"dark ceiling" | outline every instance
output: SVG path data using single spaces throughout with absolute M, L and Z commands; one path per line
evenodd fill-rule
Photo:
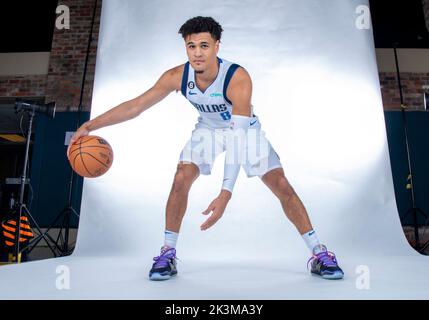
M 51 46 L 56 15 L 55 11 L 57 6 L 58 0 L 45 0 L 31 1 L 28 0 L 24 1 L 4 1 L 0 2 L 0 28 L 1 32 L 0 45 L 0 52 L 46 52 L 51 50 Z
M 34 1 L 29 0 L 25 1 L 3 1 L 0 5 L 0 29 L 2 33 L 0 40 L 0 52 L 17 52 L 50 51 L 56 15 L 55 10 L 59 0 L 44 0 Z M 377 48 L 392 47 L 394 42 L 399 42 L 399 47 L 408 48 L 429 48 L 429 36 L 426 28 L 421 0 L 402 0 L 398 1 L 380 0 L 370 0 L 374 31 L 375 43 Z M 94 1 L 88 0 L 89 4 Z
M 373 23 L 375 44 L 377 48 L 392 48 L 394 43 L 397 42 L 399 47 L 406 48 L 429 48 L 429 33 L 426 27 L 422 2 L 422 0 L 402 0 L 398 1 L 374 0 L 370 0 L 371 13 Z

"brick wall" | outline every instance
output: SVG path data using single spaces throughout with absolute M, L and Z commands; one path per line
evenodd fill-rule
M 58 109 L 62 111 L 69 110 L 77 110 L 79 103 L 81 84 L 92 17 L 93 11 L 94 0 L 60 0 L 58 4 L 67 5 L 70 9 L 70 29 L 65 29 L 61 30 L 55 29 L 53 39 L 46 89 L 47 101 L 56 101 Z M 98 0 L 98 5 L 94 27 L 87 72 L 83 102 L 84 110 L 90 110 L 95 67 L 95 60 L 97 47 L 101 8 L 102 0 Z
M 55 27 L 49 64 L 49 70 L 47 75 L 1 76 L 0 77 L 0 96 L 5 97 L 18 97 L 22 96 L 33 97 L 37 97 L 46 96 L 46 101 L 57 101 L 57 111 L 77 110 L 79 103 L 82 77 L 93 11 L 94 0 L 59 0 L 58 4 L 67 5 L 70 9 L 70 29 L 57 30 Z M 90 110 L 91 99 L 95 68 L 95 59 L 97 46 L 102 0 L 98 0 L 98 5 L 93 33 L 93 39 L 90 50 L 90 57 L 88 64 L 83 102 L 84 110 Z
M 425 86 L 429 87 L 429 73 L 405 73 L 401 73 L 401 83 L 403 88 L 404 102 L 408 108 L 416 110 L 423 109 L 423 87 Z M 400 97 L 396 72 L 379 72 L 384 109 L 391 110 L 400 109 Z
M 0 96 L 5 97 L 40 97 L 45 95 L 47 75 L 27 75 L 25 76 L 4 76 L 0 77 Z

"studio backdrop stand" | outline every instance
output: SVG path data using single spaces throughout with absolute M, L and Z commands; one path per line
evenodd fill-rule
M 402 218 L 405 222 L 406 216 L 412 215 L 414 232 L 415 240 L 415 248 L 418 252 L 423 253 L 425 249 L 429 246 L 429 240 L 427 243 L 423 244 L 420 243 L 419 229 L 418 218 L 419 215 L 423 217 L 426 225 L 428 220 L 428 216 L 420 208 L 416 207 L 415 197 L 415 193 L 413 179 L 414 177 L 412 172 L 411 157 L 408 135 L 408 127 L 407 122 L 406 111 L 407 107 L 404 102 L 403 92 L 403 88 L 401 83 L 401 79 L 398 59 L 397 50 L 398 43 L 394 43 L 394 52 L 396 68 L 400 97 L 402 120 L 404 131 L 406 149 L 407 157 L 408 171 L 409 173 L 408 178 L 409 182 L 406 188 L 410 190 L 410 195 L 411 199 L 412 207 L 407 210 L 405 214 Z

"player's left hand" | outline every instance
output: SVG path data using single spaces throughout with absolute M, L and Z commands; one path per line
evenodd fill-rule
M 207 220 L 201 225 L 200 229 L 203 231 L 209 228 L 217 222 L 222 216 L 229 200 L 230 200 L 231 194 L 229 191 L 225 191 L 223 190 L 218 197 L 213 200 L 205 211 L 202 212 L 202 214 L 207 215 L 211 212 L 213 212 Z

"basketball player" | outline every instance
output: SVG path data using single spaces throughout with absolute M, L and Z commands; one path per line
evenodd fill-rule
M 180 91 L 199 112 L 199 118 L 191 138 L 186 144 L 180 155 L 176 172 L 166 207 L 165 241 L 159 256 L 155 257 L 148 277 L 152 280 L 165 280 L 177 274 L 176 257 L 176 245 L 182 220 L 186 210 L 189 190 L 199 174 L 210 175 L 215 156 L 225 151 L 224 179 L 220 193 L 202 214 L 210 216 L 201 226 L 201 230 L 206 230 L 215 224 L 221 217 L 232 195 L 235 182 L 242 166 L 248 177 L 258 176 L 280 201 L 285 214 L 298 230 L 312 255 L 309 261 L 311 273 L 327 279 L 341 279 L 344 275 L 337 262 L 335 255 L 320 242 L 312 226 L 305 208 L 284 174 L 280 160 L 273 148 L 262 133 L 258 139 L 248 139 L 238 146 L 230 141 L 241 131 L 247 139 L 251 130 L 261 133 L 261 125 L 251 106 L 252 84 L 249 74 L 243 67 L 218 57 L 222 28 L 213 18 L 199 16 L 189 20 L 180 28 L 179 33 L 183 36 L 189 61 L 163 73 L 154 86 L 139 96 L 121 104 L 82 125 L 73 136 L 71 143 L 97 129 L 132 119 L 160 101 L 173 91 Z M 241 155 L 260 146 L 265 146 L 265 150 L 259 158 L 240 162 L 227 160 L 236 152 Z M 212 139 L 213 143 L 208 143 L 203 157 L 199 142 L 201 138 Z

